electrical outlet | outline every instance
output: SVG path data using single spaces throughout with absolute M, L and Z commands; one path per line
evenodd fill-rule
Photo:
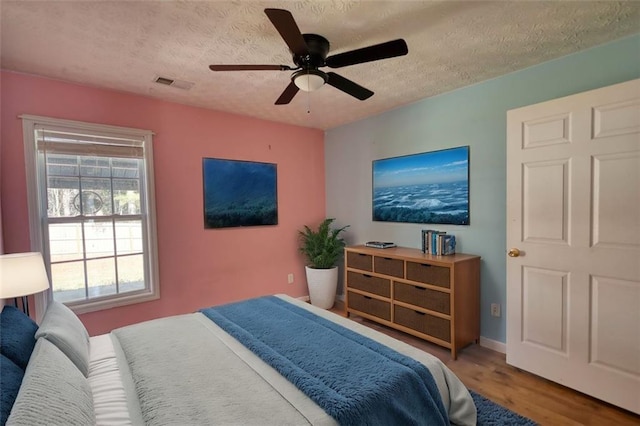
M 294 275 L 295 274 L 291 273 L 289 274 L 288 275 L 288 284 L 293 284 L 294 282 Z
M 500 309 L 500 304 L 496 303 L 492 303 L 491 306 L 491 316 L 495 317 L 499 317 L 501 316 Z

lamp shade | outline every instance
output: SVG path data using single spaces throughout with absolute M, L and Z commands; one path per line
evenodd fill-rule
M 0 299 L 19 297 L 41 292 L 49 288 L 49 282 L 43 259 L 41 253 L 37 252 L 15 253 L 14 254 L 0 255 Z
M 327 79 L 326 74 L 320 71 L 316 70 L 302 70 L 295 73 L 293 77 L 294 84 L 301 90 L 308 92 L 314 91 L 318 89 L 324 85 Z

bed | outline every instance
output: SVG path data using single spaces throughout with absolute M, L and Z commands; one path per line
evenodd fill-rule
M 285 295 L 275 295 L 204 309 L 198 312 L 153 320 L 117 329 L 108 334 L 90 337 L 79 319 L 63 304 L 51 302 L 39 327 L 17 309 L 6 305 L 2 312 L 1 356 L 2 422 L 8 425 L 258 425 L 403 424 L 446 424 L 471 425 L 476 424 L 476 409 L 468 390 L 438 358 L 355 322 Z

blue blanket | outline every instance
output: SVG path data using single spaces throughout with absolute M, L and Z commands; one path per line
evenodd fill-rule
M 295 385 L 342 425 L 449 425 L 448 417 L 433 377 L 426 367 L 420 363 L 370 339 L 276 297 L 271 296 L 205 309 L 200 311 L 265 361 Z

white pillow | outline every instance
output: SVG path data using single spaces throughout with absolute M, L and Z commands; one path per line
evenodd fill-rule
M 88 381 L 65 354 L 58 349 L 54 344 L 45 339 L 38 339 L 28 365 L 21 387 L 7 422 L 6 426 L 49 426 L 53 425 L 80 426 L 95 425 L 95 418 L 92 393 Z
M 41 324 L 35 335 L 35 339 L 45 338 L 59 348 L 76 366 L 86 378 L 88 376 L 89 366 L 89 335 L 86 329 L 78 317 L 70 309 L 60 302 L 52 301 L 49 305 Z

